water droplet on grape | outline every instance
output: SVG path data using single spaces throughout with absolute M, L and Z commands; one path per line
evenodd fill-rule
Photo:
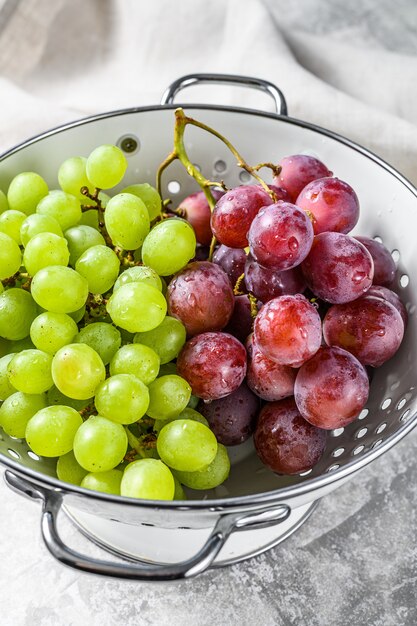
M 367 276 L 366 272 L 362 271 L 356 271 L 352 276 L 352 281 L 356 284 L 358 284 L 364 280 Z
M 300 328 L 299 330 L 300 334 L 303 339 L 306 339 L 308 335 L 307 330 L 306 332 L 305 328 Z
M 288 241 L 288 246 L 290 250 L 294 252 L 297 250 L 298 250 L 299 245 L 297 239 L 294 237 L 290 237 L 290 238 Z

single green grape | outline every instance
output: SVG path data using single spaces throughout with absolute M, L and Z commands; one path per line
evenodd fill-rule
M 81 343 L 73 343 L 65 346 L 58 351 L 53 358 L 52 363 L 52 376 L 54 384 L 64 395 L 77 400 L 81 400 L 88 399 L 94 396 L 96 389 L 100 383 L 104 381 L 106 373 L 102 359 L 96 351 L 88 345 Z
M 151 417 L 155 419 L 168 419 L 179 415 L 186 407 L 191 394 L 191 388 L 186 380 L 177 375 L 167 375 L 158 378 L 149 385 L 150 402 L 147 413 Z
M 119 424 L 98 415 L 89 417 L 81 426 L 77 431 L 74 442 L 74 452 L 77 462 L 84 468 L 90 472 L 101 472 L 113 469 L 120 464 L 126 454 L 128 441 L 124 427 Z
M 112 376 L 118 374 L 133 374 L 146 385 L 150 384 L 157 377 L 159 370 L 160 360 L 156 352 L 147 346 L 136 343 L 123 346 L 115 353 L 110 363 L 110 373 Z
M 45 232 L 54 234 L 62 237 L 63 233 L 58 221 L 53 217 L 49 215 L 42 215 L 35 213 L 34 214 L 27 216 L 20 229 L 20 236 L 23 246 L 26 246 L 32 237 Z
M 131 497 L 152 500 L 172 500 L 175 492 L 175 483 L 174 478 L 169 468 L 161 461 L 155 459 L 148 458 L 135 461 L 129 464 L 125 469 L 121 483 L 121 495 Z
M 8 366 L 10 362 L 15 355 L 14 353 L 10 353 L 0 358 L 0 401 L 4 401 L 13 394 L 17 391 L 10 382 L 8 375 Z
M 21 252 L 19 246 L 13 238 L 2 232 L 0 232 L 0 280 L 8 278 L 14 275 L 19 270 L 22 260 Z
M 117 374 L 109 378 L 99 385 L 96 391 L 95 400 L 95 405 L 99 414 L 108 419 L 121 424 L 131 424 L 142 418 L 145 414 L 149 405 L 149 394 L 147 386 L 132 374 Z
M 0 337 L 12 340 L 19 340 L 28 337 L 30 331 L 30 327 L 33 321 L 38 314 L 38 309 L 35 302 L 30 293 L 25 290 L 16 288 L 6 290 L 0 294 Z
M 108 189 L 113 187 L 120 183 L 126 171 L 128 163 L 122 151 L 114 145 L 107 145 L 100 146 L 93 150 L 87 159 L 86 168 L 87 177 L 92 183 L 96 187 L 100 189 Z
M 112 469 L 104 472 L 98 472 L 88 473 L 83 479 L 81 483 L 81 487 L 91 490 L 96 491 L 117 495 L 120 495 L 120 488 L 123 472 L 117 469 Z
M 9 207 L 7 197 L 5 193 L 0 189 L 0 214 L 9 209 Z
M 183 324 L 174 317 L 166 316 L 161 323 L 155 328 L 149 331 L 135 334 L 134 342 L 144 344 L 153 349 L 160 357 L 161 364 L 165 364 L 177 357 L 186 340 L 186 330 Z
M 58 405 L 66 405 L 71 407 L 79 411 L 83 410 L 86 407 L 93 404 L 93 398 L 90 398 L 81 400 L 70 398 L 62 393 L 56 386 L 54 386 L 46 392 L 47 406 Z
M 148 212 L 150 221 L 152 221 L 161 214 L 162 201 L 160 196 L 156 189 L 147 183 L 140 183 L 131 185 L 122 190 L 122 193 L 127 193 L 135 195 L 142 200 L 146 207 Z
M 183 268 L 195 255 L 196 243 L 196 239 L 194 231 L 191 225 L 184 220 L 173 218 L 160 222 L 154 226 L 144 241 L 142 248 L 142 258 L 144 263 L 154 269 L 160 276 L 168 276 L 177 272 Z
M 167 423 L 180 419 L 190 419 L 201 423 L 208 427 L 210 426 L 206 418 L 200 413 L 188 407 L 186 407 L 179 415 L 174 417 L 163 420 L 164 419 L 156 419 L 154 423 L 153 430 L 158 433 Z
M 62 481 L 80 486 L 82 481 L 88 472 L 77 463 L 73 451 L 71 451 L 62 456 L 59 457 L 56 468 L 57 477 Z
M 139 266 L 134 266 L 122 272 L 115 282 L 113 290 L 114 291 L 118 290 L 122 285 L 134 282 L 142 282 L 150 285 L 162 292 L 162 283 L 161 279 L 153 269 L 143 265 L 137 265 Z
M 0 214 L 0 231 L 6 234 L 12 238 L 20 246 L 22 242 L 20 232 L 21 226 L 26 219 L 27 218 L 26 214 L 20 211 L 12 210 L 8 210 Z
M 141 246 L 150 229 L 149 215 L 145 205 L 140 198 L 131 194 L 122 193 L 116 195 L 109 201 L 104 214 L 105 225 L 113 244 L 127 250 L 135 250 Z
M 36 348 L 52 355 L 56 353 L 62 347 L 72 342 L 78 331 L 77 323 L 68 315 L 63 313 L 45 312 L 36 317 L 32 324 L 30 330 L 30 336 L 32 341 Z
M 177 476 L 173 475 L 175 485 L 175 489 L 174 493 L 173 500 L 186 500 L 187 498 L 183 488 L 180 482 L 176 477 Z
M 69 313 L 77 311 L 85 305 L 88 295 L 88 283 L 86 279 L 73 269 L 59 265 L 57 266 L 49 266 L 39 270 L 32 280 L 31 287 L 31 291 L 33 298 L 39 306 L 48 311 L 60 313 Z
M 104 245 L 95 245 L 87 249 L 78 259 L 75 265 L 76 271 L 87 280 L 89 291 L 94 294 L 102 294 L 111 289 L 118 276 L 120 268 L 120 262 L 114 250 Z
M 59 168 L 58 173 L 58 181 L 61 188 L 64 192 L 71 194 L 84 201 L 86 200 L 85 196 L 81 193 L 81 188 L 86 187 L 89 189 L 90 193 L 94 193 L 94 187 L 87 177 L 86 168 L 87 159 L 84 157 L 70 157 L 63 162 Z
M 7 195 L 8 204 L 10 209 L 20 211 L 28 215 L 34 213 L 40 201 L 48 194 L 49 190 L 45 180 L 39 175 L 33 172 L 24 172 L 19 174 L 11 181 Z
M 51 457 L 61 456 L 71 451 L 74 444 L 74 438 L 77 432 L 84 423 L 79 413 L 73 407 L 56 405 L 44 408 L 38 411 L 29 421 L 26 428 L 26 439 L 28 444 L 33 451 L 40 456 Z
M 74 341 L 76 343 L 83 343 L 94 349 L 99 354 L 105 366 L 108 364 L 117 352 L 121 345 L 121 335 L 119 330 L 110 324 L 102 322 L 95 322 L 88 325 L 81 329 Z
M 133 333 L 147 331 L 159 325 L 165 317 L 167 309 L 167 302 L 163 295 L 156 288 L 144 283 L 130 283 L 122 286 L 111 296 L 107 304 L 107 310 L 112 320 L 116 325 Z
M 215 436 L 209 428 L 202 424 L 194 420 L 186 419 L 180 419 L 171 422 L 164 426 L 159 433 L 157 440 L 157 450 L 162 460 L 170 467 L 176 470 L 189 472 L 193 472 L 201 470 L 208 466 L 214 459 L 217 453 L 218 444 Z
M 17 392 L 7 397 L 0 407 L 0 425 L 9 436 L 20 438 L 24 438 L 28 421 L 33 417 L 33 415 L 46 406 L 46 399 L 44 394 L 29 394 Z
M 70 265 L 75 266 L 76 262 L 86 250 L 94 246 L 101 245 L 105 245 L 105 240 L 102 234 L 92 227 L 87 225 L 80 224 L 69 229 L 65 233 L 65 237 L 68 243 L 68 247 L 70 254 L 69 261 Z
M 63 231 L 65 231 L 75 225 L 80 221 L 82 215 L 80 202 L 78 198 L 61 190 L 53 190 L 40 201 L 36 209 L 37 214 L 53 216 L 58 221 Z
M 67 267 L 69 259 L 69 252 L 66 239 L 57 235 L 50 233 L 41 233 L 31 238 L 26 246 L 23 257 L 23 263 L 28 273 L 33 276 L 41 269 L 45 267 L 62 265 Z
M 15 354 L 13 358 L 8 365 L 8 375 L 10 383 L 19 391 L 29 394 L 40 394 L 51 388 L 53 384 L 51 369 L 52 361 L 52 356 L 40 350 L 34 349 L 28 349 Z
M 222 484 L 228 478 L 230 471 L 230 461 L 226 447 L 219 443 L 217 453 L 213 461 L 205 468 L 201 470 L 192 472 L 188 471 L 180 471 L 176 470 L 176 476 L 182 484 L 190 488 L 198 490 L 203 490 L 212 489 Z

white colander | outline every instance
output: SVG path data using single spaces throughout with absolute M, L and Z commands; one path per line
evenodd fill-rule
M 361 205 L 361 217 L 355 232 L 382 240 L 391 252 L 398 266 L 396 288 L 409 311 L 409 322 L 402 347 L 395 357 L 374 373 L 368 405 L 353 424 L 330 433 L 325 454 L 313 470 L 296 477 L 279 477 L 261 465 L 249 442 L 230 450 L 233 466 L 230 478 L 217 489 L 204 493 L 196 492 L 185 502 L 161 502 L 137 500 L 93 492 L 61 482 L 55 476 L 55 461 L 36 457 L 23 440 L 13 439 L 0 431 L 0 462 L 6 466 L 5 478 L 9 487 L 43 503 L 41 527 L 44 540 L 51 553 L 63 563 L 88 572 L 141 580 L 167 580 L 194 576 L 209 567 L 233 563 L 266 550 L 281 541 L 302 524 L 314 507 L 317 500 L 345 482 L 403 438 L 417 423 L 417 397 L 414 386 L 417 322 L 416 312 L 417 290 L 412 281 L 417 272 L 414 235 L 417 231 L 417 190 L 401 175 L 384 161 L 358 145 L 329 131 L 287 116 L 285 99 L 278 89 L 266 81 L 243 77 L 216 75 L 194 75 L 179 79 L 166 92 L 161 105 L 106 113 L 59 127 L 22 144 L 0 157 L 0 188 L 5 188 L 16 173 L 31 170 L 39 172 L 52 188 L 57 186 L 56 172 L 60 163 L 70 156 L 85 155 L 102 143 L 118 143 L 126 152 L 130 167 L 124 185 L 140 181 L 154 183 L 157 167 L 172 148 L 174 117 L 173 98 L 179 90 L 194 83 L 219 82 L 243 85 L 267 91 L 275 99 L 277 114 L 224 106 L 186 105 L 186 113 L 221 132 L 236 146 L 250 164 L 267 161 L 275 162 L 285 155 L 306 152 L 317 156 L 357 191 Z M 227 148 L 211 135 L 190 127 L 186 131 L 186 147 L 191 158 L 210 179 L 223 179 L 230 188 L 247 181 L 247 173 L 239 170 Z M 58 534 L 57 517 L 61 507 L 90 539 L 126 559 L 116 562 L 95 560 L 68 547 Z M 163 174 L 164 196 L 179 200 L 197 188 L 177 161 Z

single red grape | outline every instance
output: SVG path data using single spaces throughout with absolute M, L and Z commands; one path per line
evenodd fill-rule
M 188 265 L 172 279 L 168 286 L 167 292 L 168 310 L 170 315 L 180 320 L 186 328 L 188 336 L 192 336 L 202 332 L 219 330 L 225 327 L 232 315 L 234 303 L 234 297 L 229 278 L 219 266 L 210 262 L 193 262 Z
M 270 301 L 263 306 L 255 319 L 254 328 L 254 339 L 262 353 L 270 359 L 280 364 L 298 367 L 318 350 L 321 344 L 321 320 L 316 308 L 301 294 L 278 297 Z
M 256 451 L 262 462 L 276 473 L 288 475 L 298 474 L 310 469 L 320 460 L 325 448 L 327 436 L 326 431 L 315 427 L 309 423 L 301 416 L 293 397 L 283 400 L 266 404 L 260 413 L 254 436 L 254 443 Z
M 255 295 L 257 299 L 264 303 L 276 297 L 283 295 L 292 295 L 303 292 L 306 286 L 305 278 L 299 266 L 292 269 L 280 272 L 265 268 L 256 262 L 249 253 L 245 266 L 245 283 L 248 290 Z
M 337 347 L 323 347 L 313 357 L 302 366 L 298 372 L 295 383 L 294 394 L 297 406 L 302 416 L 310 423 L 320 428 L 327 429 L 341 428 L 354 421 L 367 402 L 369 391 L 369 381 L 365 368 L 351 353 Z
M 247 383 L 250 389 L 258 396 L 262 399 L 270 402 L 280 400 L 293 395 L 294 393 L 294 386 L 297 370 L 286 365 L 281 365 L 267 358 L 259 349 L 253 339 L 253 335 L 247 339 L 248 362 L 247 373 Z
M 205 246 L 209 246 L 212 238 L 212 233 L 210 225 L 211 213 L 209 205 L 205 195 L 202 190 L 187 197 L 180 203 L 179 208 L 185 211 L 185 217 L 192 226 L 195 232 L 197 242 Z M 222 196 L 224 192 L 212 188 L 211 193 L 216 201 Z
M 245 265 L 247 256 L 244 250 L 240 248 L 230 248 L 224 245 L 220 245 L 216 250 L 213 255 L 212 261 L 221 267 L 228 276 L 233 286 L 235 285 L 237 280 L 244 272 Z
M 319 160 L 312 156 L 299 154 L 282 158 L 279 164 L 282 168 L 280 174 L 274 178 L 274 184 L 283 187 L 288 193 L 290 197 L 290 201 L 295 201 L 302 190 L 307 184 L 314 180 L 326 177 L 332 176 L 332 172 Z
M 340 179 L 327 177 L 310 182 L 300 193 L 296 200 L 295 204 L 313 215 L 313 225 L 315 234 L 330 231 L 334 231 L 346 234 L 351 231 L 358 221 L 359 215 L 359 203 L 357 195 L 350 185 Z
M 333 232 L 324 232 L 315 237 L 309 254 L 302 264 L 302 268 L 307 284 L 315 295 L 331 303 L 342 303 L 352 301 L 365 293 L 372 284 L 373 274 L 373 263 L 371 255 L 363 245 L 355 239 L 344 234 Z
M 243 345 L 233 336 L 223 332 L 208 332 L 198 335 L 186 342 L 177 359 L 177 368 L 178 374 L 187 380 L 191 387 L 193 394 L 205 400 L 215 400 L 228 395 L 236 390 L 242 383 L 246 373 L 246 351 Z
M 374 263 L 374 271 L 373 284 L 376 285 L 385 286 L 389 287 L 394 282 L 396 271 L 396 265 L 389 251 L 382 243 L 370 238 L 361 236 L 354 237 L 366 247 L 372 258 Z
M 404 324 L 404 328 L 406 328 L 408 323 L 408 315 L 407 310 L 404 304 L 401 300 L 399 296 L 393 291 L 383 286 L 372 285 L 366 293 L 367 296 L 373 296 L 384 300 L 388 302 L 396 308 L 400 314 L 403 320 Z

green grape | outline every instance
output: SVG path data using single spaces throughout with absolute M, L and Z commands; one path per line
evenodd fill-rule
M 107 379 L 97 388 L 95 398 L 95 405 L 99 414 L 115 422 L 122 424 L 131 424 L 142 418 L 145 414 L 149 405 L 149 394 L 147 386 L 132 374 L 117 374 Z
M 121 484 L 121 495 L 136 498 L 152 500 L 172 500 L 175 492 L 175 483 L 174 478 L 170 470 L 162 461 L 149 458 L 134 461 L 125 468 Z
M 20 211 L 12 210 L 8 210 L 0 214 L 0 231 L 10 236 L 19 246 L 22 242 L 20 232 L 21 226 L 26 219 L 27 218 L 26 214 Z
M 122 272 L 114 284 L 113 292 L 119 289 L 122 285 L 134 282 L 142 282 L 150 285 L 162 292 L 162 281 L 155 271 L 148 267 L 143 265 L 134 266 Z
M 60 190 L 53 190 L 40 201 L 36 209 L 37 214 L 53 216 L 58 221 L 63 231 L 64 231 L 75 225 L 80 221 L 82 213 L 79 199 L 73 195 Z
M 209 428 L 202 424 L 196 421 L 188 419 L 180 419 L 171 422 L 164 426 L 159 433 L 157 440 L 157 450 L 161 458 L 167 465 L 176 470 L 191 472 L 202 470 L 210 464 L 214 459 L 217 453 L 218 444 L 215 436 Z
M 9 207 L 7 197 L 5 193 L 0 189 L 0 214 L 9 209 Z
M 77 462 L 84 468 L 90 472 L 101 472 L 113 469 L 120 464 L 126 454 L 128 441 L 124 427 L 122 425 L 109 420 L 101 416 L 92 416 L 85 421 L 78 430 L 74 442 L 74 452 Z
M 48 457 L 55 457 L 64 455 L 73 449 L 74 441 L 77 432 L 84 423 L 79 413 L 73 407 L 56 405 L 47 407 L 40 410 L 29 420 L 26 429 L 26 440 L 31 449 L 38 455 Z
M 82 225 L 75 226 L 69 229 L 65 232 L 65 237 L 68 243 L 68 247 L 70 254 L 69 261 L 70 265 L 75 266 L 75 263 L 86 250 L 94 246 L 101 245 L 105 245 L 105 240 L 102 234 L 93 227 L 81 224 Z
M 213 461 L 205 468 L 201 470 L 192 472 L 188 471 L 176 471 L 176 477 L 187 487 L 198 490 L 203 490 L 212 489 L 223 483 L 228 477 L 230 470 L 230 462 L 227 450 L 225 446 L 219 443 L 217 453 Z
M 190 419 L 201 423 L 208 427 L 210 426 L 206 418 L 200 413 L 188 407 L 186 407 L 179 415 L 165 420 L 161 419 L 156 419 L 153 428 L 154 431 L 158 432 L 168 423 L 174 421 L 178 419 Z
M 107 310 L 113 322 L 118 326 L 132 332 L 142 332 L 153 329 L 160 324 L 166 315 L 167 307 L 167 303 L 163 295 L 156 288 L 144 283 L 130 283 L 122 286 L 111 296 L 107 304 Z
M 15 355 L 14 353 L 10 353 L 12 354 L 7 354 L 0 359 L 0 402 L 5 400 L 17 391 L 9 381 L 7 366 Z
M 104 472 L 100 472 L 88 473 L 83 479 L 81 483 L 81 487 L 91 490 L 96 491 L 117 495 L 120 495 L 120 488 L 123 472 L 117 469 L 112 469 Z
M 161 323 L 155 328 L 146 332 L 137 333 L 134 338 L 134 343 L 139 343 L 147 345 L 155 351 L 160 357 L 161 364 L 165 364 L 177 357 L 186 340 L 186 330 L 183 324 L 178 320 L 170 316 L 166 316 Z
M 143 262 L 154 269 L 160 276 L 168 276 L 177 272 L 185 266 L 195 256 L 196 243 L 196 239 L 194 231 L 191 225 L 184 220 L 173 218 L 160 222 L 154 226 L 144 241 L 142 248 L 142 254 Z
M 8 397 L 3 403 L 0 408 L 0 425 L 9 436 L 20 438 L 24 438 L 28 421 L 33 417 L 33 415 L 46 406 L 45 394 L 28 394 L 20 392 L 16 392 Z
M 16 353 L 20 352 L 24 350 L 33 349 L 37 348 L 36 347 L 31 340 L 29 336 L 19 340 L 15 340 L 10 342 L 10 352 Z
M 78 324 L 83 318 L 85 314 L 86 308 L 84 304 L 81 308 L 73 312 L 69 312 L 68 315 Z
M 156 217 L 160 215 L 162 206 L 162 201 L 160 196 L 156 189 L 147 183 L 140 183 L 131 185 L 122 190 L 122 193 L 127 193 L 135 195 L 142 200 L 146 207 L 148 212 L 150 221 L 153 221 Z
M 34 277 L 31 284 L 31 292 L 34 299 L 39 306 L 48 311 L 60 313 L 68 313 L 75 312 L 86 304 L 88 293 L 88 284 L 86 279 L 74 270 L 70 268 L 62 266 L 49 266 L 40 270 Z
M 94 349 L 99 354 L 105 366 L 108 364 L 121 346 L 121 335 L 119 330 L 110 324 L 102 322 L 94 322 L 82 328 L 75 339 L 75 343 L 83 343 Z
M 61 188 L 64 192 L 71 194 L 84 201 L 86 197 L 80 192 L 81 188 L 86 187 L 89 189 L 90 193 L 94 193 L 94 187 L 88 179 L 86 172 L 86 167 L 87 159 L 84 157 L 70 157 L 63 162 L 59 168 L 58 173 L 58 181 Z
M 41 269 L 45 267 L 62 265 L 67 267 L 69 259 L 69 252 L 66 239 L 57 235 L 50 233 L 41 233 L 31 238 L 26 246 L 23 257 L 23 263 L 28 273 L 33 276 Z
M 12 276 L 19 270 L 22 260 L 21 252 L 19 246 L 14 239 L 13 239 L 8 235 L 0 231 L 0 280 L 3 280 Z
M 175 485 L 175 489 L 174 493 L 173 500 L 186 500 L 187 498 L 182 486 L 180 482 L 176 477 L 177 476 L 173 475 Z
M 78 225 L 80 226 L 83 225 L 88 226 L 98 231 L 99 230 L 99 226 L 98 211 L 95 209 L 90 209 L 90 210 L 82 212 L 82 216 L 80 221 Z
M 95 391 L 99 384 L 104 381 L 106 374 L 104 364 L 98 353 L 88 345 L 81 343 L 74 343 L 65 346 L 58 351 L 53 358 L 52 365 L 52 376 L 54 384 L 64 395 L 77 400 L 85 400 L 95 396 Z
M 129 344 L 120 348 L 115 354 L 110 362 L 110 373 L 112 376 L 118 374 L 133 374 L 146 385 L 150 384 L 158 376 L 160 361 L 158 355 L 152 349 L 147 346 L 139 344 Z
M 44 179 L 36 173 L 30 172 L 24 172 L 19 174 L 11 181 L 7 195 L 8 204 L 10 209 L 21 211 L 27 215 L 34 213 L 39 203 L 48 193 L 48 187 Z
M 119 273 L 120 267 L 120 262 L 114 250 L 104 245 L 96 245 L 87 249 L 78 259 L 75 266 L 76 271 L 87 280 L 89 291 L 94 294 L 102 294 L 108 291 L 113 285 Z
M 94 186 L 100 189 L 108 189 L 114 187 L 122 180 L 128 165 L 127 161 L 122 151 L 114 145 L 103 145 L 96 148 L 88 157 L 86 165 L 86 170 L 87 176 Z
M 149 385 L 150 402 L 147 413 L 151 417 L 155 419 L 167 419 L 178 416 L 186 407 L 191 394 L 191 388 L 186 380 L 177 375 L 167 375 L 158 378 Z
M 149 216 L 145 204 L 137 197 L 131 194 L 121 193 L 116 195 L 109 201 L 104 214 L 105 225 L 113 244 L 127 250 L 135 250 L 141 246 L 150 229 Z
M 62 347 L 72 342 L 78 332 L 78 328 L 75 322 L 69 315 L 62 313 L 45 312 L 36 317 L 32 324 L 30 330 L 30 336 L 32 341 L 36 348 L 45 352 L 53 355 Z
M 53 384 L 51 369 L 52 361 L 52 356 L 40 350 L 34 349 L 28 349 L 15 354 L 13 358 L 8 365 L 8 375 L 10 383 L 19 391 L 29 394 L 40 394 L 51 388 Z
M 62 481 L 76 485 L 80 485 L 84 477 L 87 475 L 87 471 L 79 465 L 75 458 L 73 451 L 72 450 L 64 455 L 59 457 L 56 468 L 57 477 Z
M 93 401 L 93 398 L 90 398 L 81 400 L 70 398 L 62 393 L 56 386 L 54 386 L 46 392 L 46 397 L 48 406 L 57 405 L 66 405 L 71 407 L 77 410 L 77 411 L 81 411 L 90 404 L 92 405 Z
M 14 340 L 18 340 L 23 339 L 29 335 L 31 325 L 33 321 L 38 314 L 38 310 L 35 302 L 30 293 L 22 289 L 13 288 L 7 290 L 0 294 L 0 336 L 7 339 Z
M 45 232 L 54 234 L 63 237 L 63 232 L 58 222 L 54 217 L 47 215 L 42 215 L 35 213 L 36 214 L 29 215 L 22 224 L 20 230 L 21 243 L 26 246 L 32 237 Z

